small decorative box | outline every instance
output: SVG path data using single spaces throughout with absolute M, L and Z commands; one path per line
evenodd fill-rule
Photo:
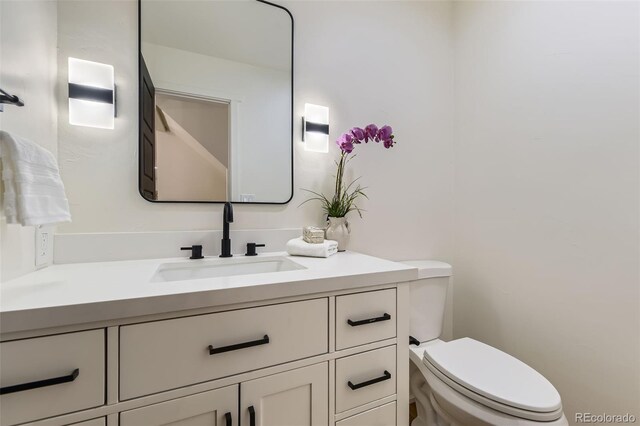
M 325 230 L 317 227 L 310 226 L 303 229 L 303 239 L 305 242 L 314 244 L 323 243 L 325 239 Z

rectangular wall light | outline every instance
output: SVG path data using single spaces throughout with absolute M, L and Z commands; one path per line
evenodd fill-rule
M 69 107 L 69 123 L 73 125 L 110 129 L 114 129 L 115 105 L 115 90 L 114 67 L 110 65 L 78 59 L 69 57 L 68 63 Z
M 304 111 L 302 131 L 302 139 L 305 144 L 305 151 L 327 153 L 329 145 L 329 108 L 327 107 L 306 103 L 304 107 Z

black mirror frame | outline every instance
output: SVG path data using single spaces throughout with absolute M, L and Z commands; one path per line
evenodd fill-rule
M 226 202 L 231 202 L 235 204 L 264 205 L 286 205 L 293 199 L 294 193 L 294 120 L 294 37 L 294 19 L 292 14 L 287 8 L 265 0 L 255 0 L 255 1 L 281 9 L 288 14 L 291 20 L 291 160 L 291 179 L 290 196 L 286 201 L 280 202 L 247 202 L 226 200 L 222 201 L 177 201 L 151 200 L 144 196 L 142 189 L 143 160 L 142 155 L 142 148 L 143 141 L 139 130 L 142 119 L 142 98 L 139 88 L 138 92 L 138 105 L 139 109 L 138 116 L 138 191 L 141 197 L 145 200 L 152 203 L 174 203 L 183 204 L 187 203 L 200 204 L 222 204 Z M 138 0 L 138 83 L 140 86 L 142 51 L 141 26 L 142 0 Z

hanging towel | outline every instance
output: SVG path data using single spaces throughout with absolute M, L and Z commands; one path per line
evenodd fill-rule
M 308 243 L 304 241 L 302 237 L 289 240 L 286 245 L 286 250 L 289 255 L 296 256 L 319 257 L 326 258 L 338 252 L 338 242 L 331 240 L 325 240 L 321 243 Z
M 53 154 L 42 147 L 30 141 L 0 130 L 0 159 L 2 163 L 2 178 L 4 185 L 4 196 L 3 207 L 8 223 L 18 223 L 24 226 L 31 226 L 67 222 L 71 220 L 68 202 L 60 175 L 56 159 Z

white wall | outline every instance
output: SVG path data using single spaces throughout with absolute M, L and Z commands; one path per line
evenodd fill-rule
M 56 3 L 46 1 L 0 1 L 0 87 L 12 94 L 18 95 L 25 103 L 25 107 L 5 106 L 4 111 L 0 113 L 0 128 L 32 140 L 56 154 L 57 148 L 57 107 L 55 101 L 55 85 L 57 72 L 56 41 L 57 24 L 56 19 Z M 0 215 L 0 281 L 4 281 L 31 271 L 35 269 L 35 245 L 34 227 L 23 227 L 13 224 L 7 226 L 3 212 Z
M 371 144 L 357 147 L 357 157 L 351 162 L 349 176 L 360 177 L 369 199 L 360 204 L 366 211 L 362 220 L 355 214 L 351 215 L 352 233 L 351 249 L 395 260 L 429 258 L 450 260 L 453 165 L 453 80 L 451 3 L 447 2 L 289 2 L 296 21 L 297 85 L 296 108 L 301 109 L 306 102 L 329 106 L 331 129 L 330 153 L 336 153 L 333 142 L 342 132 L 355 125 L 388 124 L 394 127 L 398 144 L 387 151 L 380 145 Z M 329 173 L 315 175 L 329 184 L 335 172 L 332 166 Z M 292 204 L 306 196 L 298 190 L 297 198 Z M 297 181 L 296 188 L 310 187 Z M 333 161 L 336 154 L 331 154 L 328 161 Z
M 640 415 L 640 388 L 639 189 L 639 2 L 455 2 L 456 66 L 456 205 L 454 273 L 456 278 L 454 334 L 477 338 L 517 356 L 547 376 L 561 392 L 567 417 L 573 423 L 576 412 Z
M 452 180 L 453 87 L 450 27 L 451 4 L 443 2 L 285 2 L 295 17 L 296 32 L 295 63 L 295 197 L 287 206 L 236 206 L 234 229 L 288 228 L 321 223 L 322 217 L 317 204 L 298 205 L 307 197 L 299 188 L 330 190 L 337 150 L 332 143 L 330 155 L 305 152 L 300 141 L 300 119 L 305 101 L 331 107 L 331 139 L 335 140 L 346 128 L 371 122 L 392 124 L 396 129 L 398 146 L 386 152 L 381 146 L 365 146 L 353 162 L 353 175 L 362 176 L 371 200 L 362 204 L 368 211 L 363 220 L 353 216 L 353 249 L 394 259 L 427 257 L 450 259 L 450 216 Z M 59 228 L 65 233 L 158 230 L 220 229 L 222 221 L 220 205 L 151 204 L 140 197 L 137 190 L 137 39 L 136 3 L 131 1 L 63 2 L 59 6 L 59 38 L 60 80 L 62 91 L 66 92 L 66 57 L 71 56 L 114 64 L 118 90 L 118 115 L 114 131 L 69 126 L 66 109 L 61 107 L 59 124 L 61 165 L 74 221 Z

